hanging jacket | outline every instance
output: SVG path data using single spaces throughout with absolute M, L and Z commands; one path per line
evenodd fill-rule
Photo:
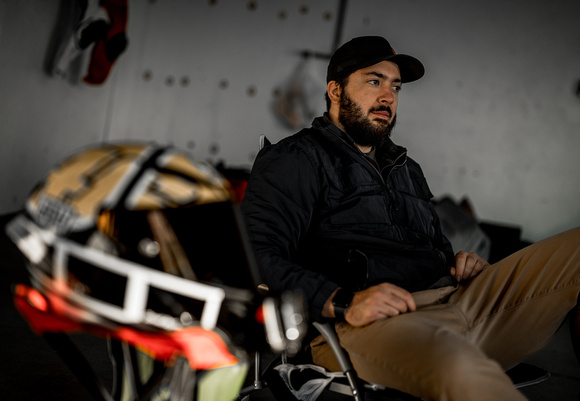
M 389 139 L 376 152 L 376 162 L 364 155 L 346 134 L 324 117 L 316 118 L 311 127 L 262 149 L 256 158 L 242 204 L 250 239 L 261 273 L 270 290 L 276 292 L 298 288 L 307 296 L 312 320 L 320 320 L 323 305 L 338 286 L 357 291 L 382 282 L 390 282 L 412 292 L 428 288 L 441 278 L 448 275 L 448 268 L 454 265 L 453 251 L 449 242 L 442 234 L 437 215 L 431 203 L 432 195 L 419 165 L 407 156 L 407 150 L 396 145 Z

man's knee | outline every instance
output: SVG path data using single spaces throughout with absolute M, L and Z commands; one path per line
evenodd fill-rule
M 437 369 L 422 385 L 430 394 L 438 399 L 458 399 L 469 400 L 476 399 L 489 392 L 491 387 L 495 391 L 501 389 L 505 392 L 503 396 L 514 393 L 513 385 L 499 364 L 485 355 L 476 347 L 461 348 L 450 350 L 441 359 Z

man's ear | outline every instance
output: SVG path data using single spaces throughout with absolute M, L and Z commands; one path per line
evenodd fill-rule
M 327 91 L 330 101 L 334 104 L 338 104 L 340 101 L 342 90 L 339 84 L 335 81 L 329 81 L 327 85 Z

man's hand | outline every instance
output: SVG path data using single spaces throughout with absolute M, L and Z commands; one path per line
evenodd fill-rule
M 484 259 L 475 253 L 471 253 L 463 251 L 459 251 L 455 256 L 455 267 L 450 267 L 450 274 L 456 278 L 459 282 L 470 279 L 478 275 L 485 268 L 489 266 L 489 263 Z
M 345 312 L 345 318 L 348 323 L 356 327 L 361 327 L 369 324 L 381 318 L 396 316 L 402 313 L 410 312 L 416 310 L 416 306 L 412 295 L 407 291 L 399 287 L 389 283 L 383 283 L 355 293 L 350 305 Z M 326 303 L 325 308 L 327 313 L 322 313 L 328 317 L 334 317 L 331 297 Z

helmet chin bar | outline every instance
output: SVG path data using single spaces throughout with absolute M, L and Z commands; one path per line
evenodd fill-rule
M 49 298 L 54 311 L 75 321 L 110 326 L 118 324 L 141 325 L 170 331 L 197 324 L 192 316 L 186 312 L 177 317 L 146 308 L 149 292 L 153 288 L 203 302 L 199 325 L 206 330 L 216 330 L 218 319 L 226 294 L 224 288 L 210 285 L 163 272 L 123 259 L 90 246 L 85 246 L 56 235 L 53 231 L 41 228 L 20 214 L 7 225 L 7 233 L 27 258 L 32 284 Z M 298 352 L 302 341 L 307 331 L 307 309 L 302 294 L 286 292 L 278 296 L 268 295 L 261 300 L 261 318 L 257 320 L 264 325 L 266 341 L 274 352 L 284 351 L 291 356 Z M 118 276 L 124 280 L 124 293 L 117 303 L 103 301 L 85 291 L 69 269 L 71 258 L 90 265 L 90 268 L 100 269 Z M 250 302 L 250 299 L 240 298 L 239 302 Z M 94 247 L 103 245 L 93 242 Z M 228 293 L 230 299 L 235 293 Z M 226 291 L 235 291 L 233 287 Z
M 215 287 L 164 273 L 88 248 L 80 246 L 70 241 L 60 240 L 54 244 L 55 251 L 54 260 L 54 280 L 68 279 L 67 260 L 71 255 L 95 266 L 127 278 L 127 285 L 122 308 L 106 303 L 77 292 L 72 292 L 67 296 L 74 302 L 113 320 L 130 324 L 145 323 L 147 300 L 150 286 L 156 288 L 205 302 L 199 324 L 204 328 L 210 330 L 215 329 L 225 292 L 222 288 Z
M 76 243 L 55 235 L 50 231 L 41 229 L 23 216 L 19 216 L 9 224 L 8 233 L 17 245 L 33 264 L 39 263 L 48 253 L 48 246 L 54 247 L 51 291 L 79 306 L 87 311 L 120 323 L 129 324 L 150 324 L 158 320 L 152 318 L 157 313 L 146 310 L 148 295 L 151 287 L 204 302 L 200 320 L 200 326 L 211 331 L 216 327 L 225 292 L 222 288 L 216 287 L 165 273 L 134 263 Z M 68 262 L 71 256 L 92 266 L 115 274 L 126 279 L 126 287 L 122 306 L 113 305 L 77 291 L 68 284 L 69 279 Z

